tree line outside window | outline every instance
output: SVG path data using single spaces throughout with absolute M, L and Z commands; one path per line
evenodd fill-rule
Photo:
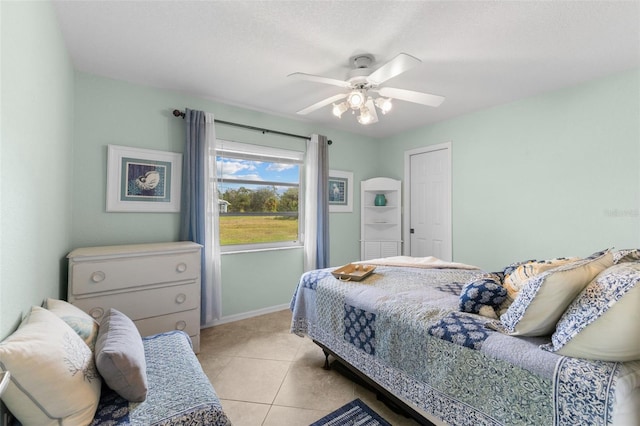
M 220 242 L 223 251 L 237 251 L 302 245 L 302 224 L 300 199 L 301 177 L 304 153 L 297 151 L 225 141 L 219 141 L 215 156 L 218 194 Z
M 218 197 L 220 199 L 228 202 L 225 213 L 220 214 L 255 213 L 255 212 L 266 213 L 294 213 L 297 217 L 299 198 L 299 187 L 294 187 L 288 188 L 279 194 L 278 187 L 272 186 L 256 189 L 250 189 L 244 186 L 234 189 L 228 189 Z

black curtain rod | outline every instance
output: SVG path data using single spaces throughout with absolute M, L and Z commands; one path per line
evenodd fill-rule
M 308 140 L 311 139 L 307 136 L 297 135 L 295 134 L 278 131 L 242 124 L 225 121 L 219 120 L 214 120 L 215 123 L 243 128 L 262 132 L 263 133 L 271 133 L 280 135 Z M 173 109 L 173 116 L 178 117 L 185 118 L 185 113 L 177 109 Z M 330 141 L 327 142 L 330 146 L 333 142 L 329 140 Z

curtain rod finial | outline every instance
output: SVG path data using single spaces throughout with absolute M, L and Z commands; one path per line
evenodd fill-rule
M 185 117 L 185 113 L 177 109 L 174 109 L 173 111 L 173 115 L 176 117 L 180 117 L 184 118 Z

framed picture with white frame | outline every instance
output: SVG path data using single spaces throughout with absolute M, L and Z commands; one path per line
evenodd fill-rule
M 180 212 L 182 162 L 182 153 L 177 153 L 113 145 L 108 145 L 106 203 L 106 212 Z
M 353 212 L 353 172 L 334 170 L 330 170 L 328 179 L 329 211 L 332 212 Z

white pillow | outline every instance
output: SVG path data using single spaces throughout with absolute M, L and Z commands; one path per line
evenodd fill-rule
M 607 251 L 595 253 L 589 257 L 548 270 L 527 280 L 519 294 L 509 308 L 500 318 L 500 322 L 508 334 L 528 336 L 548 336 L 554 332 L 556 324 L 566 309 L 579 293 L 602 271 L 613 264 L 613 257 L 611 253 Z
M 2 398 L 8 408 L 21 423 L 27 425 L 85 425 L 91 423 L 98 405 L 101 387 L 101 380 L 95 367 L 91 350 L 74 331 L 66 323 L 53 313 L 43 308 L 34 306 L 16 331 L 0 343 L 0 367 L 11 372 L 11 380 Z
M 612 266 L 598 275 L 571 304 L 558 323 L 550 344 L 541 346 L 543 349 L 566 356 L 596 360 L 625 362 L 626 361 L 640 360 L 640 263 L 629 263 L 625 262 Z
M 49 298 L 44 301 L 44 307 L 55 314 L 71 327 L 82 339 L 89 347 L 93 352 L 98 334 L 99 324 L 88 314 L 83 311 L 79 308 L 65 301 Z

